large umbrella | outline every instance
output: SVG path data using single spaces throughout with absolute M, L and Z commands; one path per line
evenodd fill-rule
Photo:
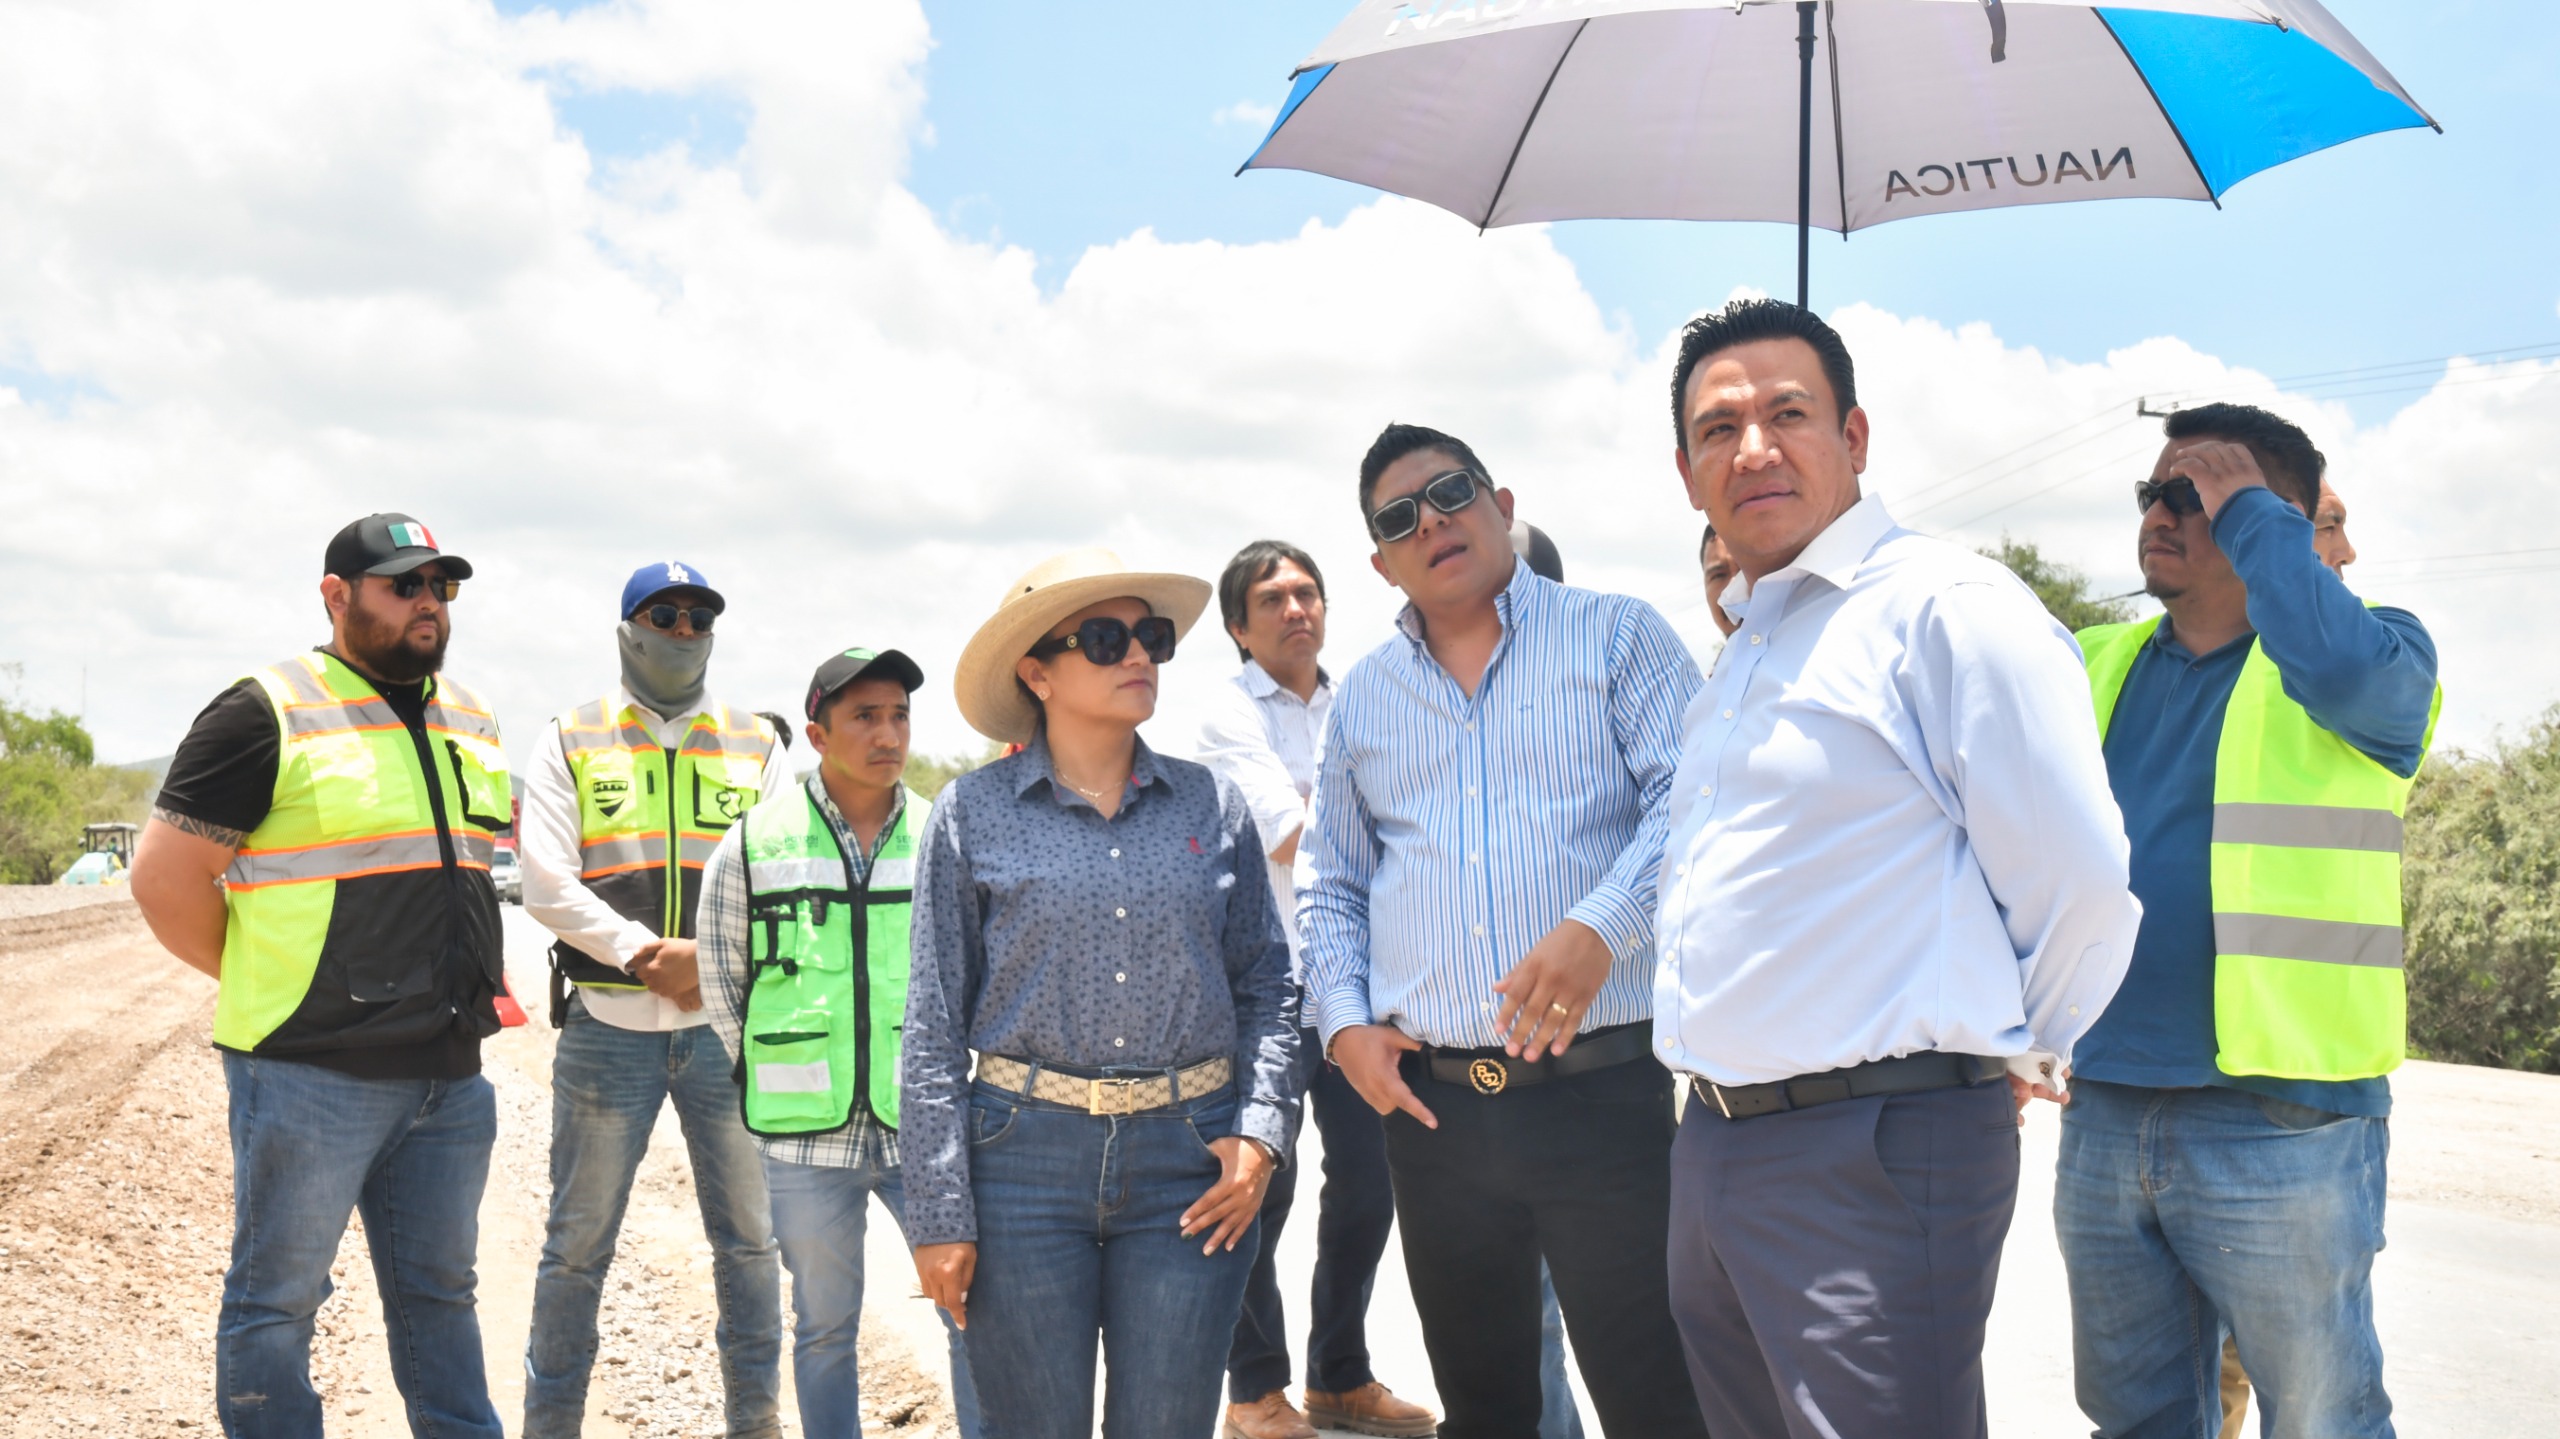
M 2124 196 L 2212 200 L 2252 173 L 2365 134 L 2436 123 L 2316 0 L 2126 0 L 2103 6 L 2038 0 L 1594 0 L 1365 0 L 1303 64 L 1275 124 L 1243 167 L 1309 170 L 1424 200 L 1487 227 L 1576 217 L 1794 221 L 1798 228 L 1798 301 L 1807 302 L 1809 230 L 1848 232 L 1900 218 L 2013 205 Z

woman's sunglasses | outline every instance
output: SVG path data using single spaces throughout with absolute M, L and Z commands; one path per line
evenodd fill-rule
M 461 580 L 445 577 L 427 577 L 413 571 L 386 578 L 395 597 L 403 601 L 414 600 L 423 591 L 430 591 L 441 601 L 449 604 L 457 598 Z
M 1086 618 L 1074 632 L 1041 640 L 1027 652 L 1034 658 L 1045 659 L 1069 650 L 1079 651 L 1094 664 L 1107 667 L 1122 663 L 1133 635 L 1153 663 L 1164 664 L 1174 656 L 1176 643 L 1175 624 L 1168 616 L 1147 616 L 1133 626 L 1113 617 Z
M 1433 508 L 1444 514 L 1453 514 L 1467 507 L 1476 498 L 1480 480 L 1471 470 L 1457 469 L 1437 475 L 1418 491 L 1388 503 L 1373 512 L 1368 521 L 1373 535 L 1380 543 L 1390 543 L 1404 539 L 1415 532 L 1420 522 L 1420 500 L 1428 500 Z
M 2135 493 L 2139 513 L 2146 514 L 2154 504 L 2165 501 L 2174 515 L 2189 515 L 2203 512 L 2204 505 L 2192 481 L 2181 476 L 2164 482 L 2148 480 L 2136 482 Z
M 648 623 L 659 631 L 673 631 L 680 617 L 689 618 L 693 630 L 697 635 L 711 632 L 718 613 L 709 607 L 700 606 L 681 608 L 672 604 L 660 603 L 648 607 L 643 613 Z

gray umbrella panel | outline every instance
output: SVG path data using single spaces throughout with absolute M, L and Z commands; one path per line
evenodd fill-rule
M 1475 6 L 1369 0 L 1310 58 L 1290 108 L 1247 166 L 1312 170 L 1428 201 L 1486 227 L 1570 218 L 1655 218 L 1794 222 L 1797 216 L 1797 20 L 1794 5 L 1705 0 L 1526 0 Z M 2214 186 L 2106 16 L 2089 5 L 1968 0 L 1848 0 L 1825 7 L 1813 78 L 1813 226 L 1841 232 L 1923 214 L 2110 197 L 2214 198 Z M 2396 82 L 2318 6 L 2134 0 L 2129 8 L 2290 24 L 2404 102 Z

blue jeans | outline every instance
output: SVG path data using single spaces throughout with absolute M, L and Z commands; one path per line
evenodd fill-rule
M 1218 1427 L 1222 1371 L 1258 1240 L 1258 1218 L 1232 1248 L 1203 1255 L 1204 1237 L 1179 1234 L 1179 1216 L 1216 1182 L 1222 1167 L 1206 1141 L 1232 1133 L 1237 1102 L 1233 1087 L 1143 1114 L 1100 1116 L 979 1085 L 971 1094 L 970 1165 L 979 1236 L 965 1338 L 987 1427 L 1007 1439 L 1088 1439 L 1093 1432 L 1096 1336 L 1108 1374 L 1102 1426 L 1111 1439 L 1200 1439 Z
M 1584 1432 L 1568 1376 L 1565 1357 L 1565 1327 L 1548 1268 L 1541 1263 L 1541 1338 L 1540 1367 L 1542 1402 L 1537 1439 L 1583 1439 Z
M 2372 1257 L 2382 1248 L 2388 1128 L 2383 1119 L 2342 1116 L 2229 1088 L 2149 1089 L 2081 1080 L 2064 1114 L 2054 1211 L 2072 1296 L 2077 1399 L 2105 1439 L 2213 1436 L 2220 1425 L 2220 1349 L 2227 1328 L 2260 1400 L 2263 1433 L 2273 1439 L 2386 1439 L 2393 1433 L 2370 1297 Z
M 695 1191 L 712 1252 L 726 1418 L 731 1436 L 779 1436 L 780 1279 L 761 1155 L 743 1126 L 731 1065 L 716 1033 L 707 1024 L 665 1033 L 626 1030 L 595 1020 L 573 999 L 559 1037 L 553 1068 L 552 1200 L 537 1277 L 526 1361 L 525 1439 L 563 1439 L 580 1434 L 597 1343 L 597 1310 L 634 1178 L 661 1106 L 672 1097 L 687 1145 Z
M 813 1166 L 765 1158 L 775 1234 L 792 1281 L 795 1322 L 793 1361 L 802 1430 L 808 1439 L 860 1439 L 859 1374 L 856 1350 L 864 1286 L 864 1244 L 870 1196 L 877 1194 L 904 1230 L 903 1183 L 900 1168 L 882 1163 L 883 1146 L 875 1136 L 863 1145 L 859 1167 Z M 937 1308 L 948 1336 L 955 1416 L 963 1439 L 980 1439 L 982 1431 L 976 1394 L 960 1333 Z
M 331 1292 L 330 1269 L 352 1210 L 361 1213 L 383 1307 L 392 1371 L 414 1434 L 498 1438 L 501 1428 L 488 1397 L 474 1299 L 477 1219 L 496 1131 L 494 1091 L 480 1076 L 454 1081 L 357 1079 L 315 1065 L 224 1052 L 234 1179 L 234 1237 L 216 1333 L 217 1408 L 225 1434 L 238 1439 L 322 1439 L 322 1406 L 309 1381 L 309 1351 L 316 1312 Z

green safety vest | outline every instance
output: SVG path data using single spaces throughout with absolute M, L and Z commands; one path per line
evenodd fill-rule
M 497 832 L 512 821 L 512 789 L 496 723 L 480 697 L 446 676 L 429 679 L 423 733 L 411 731 L 369 681 L 333 656 L 315 650 L 250 675 L 274 709 L 281 743 L 268 815 L 245 837 L 224 877 L 228 917 L 212 1038 L 225 1049 L 271 1055 L 427 1042 L 463 1026 L 485 1036 L 499 1029 L 493 1002 L 503 980 L 498 902 L 489 874 Z
M 760 803 L 746 818 L 742 840 L 748 883 L 748 990 L 742 1014 L 739 1072 L 745 1126 L 758 1135 L 783 1136 L 838 1130 L 850 1123 L 858 1096 L 879 1124 L 894 1130 L 898 1122 L 900 1053 L 910 969 L 910 922 L 915 872 L 915 839 L 930 814 L 930 804 L 911 794 L 877 847 L 867 882 L 858 885 L 833 829 L 805 783 Z
M 761 798 L 762 775 L 779 737 L 764 719 L 716 703 L 694 718 L 678 747 L 662 747 L 636 709 L 609 696 L 582 706 L 556 722 L 580 810 L 581 881 L 621 916 L 670 938 L 693 938 L 702 869 L 723 835 Z M 644 988 L 628 974 L 562 942 L 552 947 L 555 969 L 579 986 L 634 991 Z
M 2358 1080 L 2390 1073 L 2405 1057 L 2406 1015 L 2401 874 L 2403 819 L 2412 779 L 2404 779 L 2318 724 L 2284 692 L 2278 669 L 2254 639 L 2226 707 L 2216 753 L 2210 871 L 2216 956 L 2214 985 L 2217 1066 L 2223 1073 L 2325 1081 Z M 2096 626 L 2079 632 L 2102 740 L 2132 664 L 2161 621 Z M 2438 689 L 2421 749 L 2430 741 L 2442 696 Z

